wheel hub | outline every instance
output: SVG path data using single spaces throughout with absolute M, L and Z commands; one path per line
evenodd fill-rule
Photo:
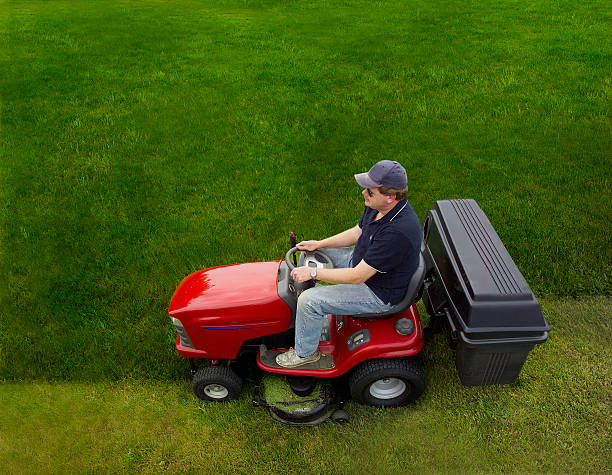
M 222 399 L 228 396 L 229 392 L 225 387 L 219 384 L 210 384 L 205 386 L 204 390 L 205 394 L 211 398 L 218 399 Z
M 404 393 L 406 389 L 406 383 L 402 379 L 396 378 L 383 378 L 372 383 L 369 390 L 372 396 L 379 399 L 392 399 L 397 397 Z

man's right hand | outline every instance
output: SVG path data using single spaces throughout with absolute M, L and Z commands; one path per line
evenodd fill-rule
M 319 245 L 319 241 L 314 240 L 311 240 L 307 241 L 303 241 L 297 244 L 297 246 L 298 250 L 305 251 L 313 251 L 317 250 L 320 246 Z

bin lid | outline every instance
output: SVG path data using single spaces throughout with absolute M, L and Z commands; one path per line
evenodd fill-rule
M 438 207 L 439 213 L 447 230 L 452 236 L 450 243 L 456 262 L 468 288 L 471 298 L 475 301 L 496 301 L 502 298 L 506 300 L 519 300 L 530 299 L 533 295 L 527 283 L 512 259 L 487 217 L 475 201 L 471 199 L 457 200 L 438 201 Z
M 538 302 L 530 288 L 485 214 L 474 199 L 438 200 L 435 209 L 437 232 L 432 239 L 441 239 L 438 246 L 430 246 L 446 254 L 445 259 L 437 259 L 442 266 L 452 265 L 452 272 L 445 270 L 447 290 L 463 331 L 470 333 L 478 333 L 504 330 L 518 332 L 543 332 L 549 329 Z

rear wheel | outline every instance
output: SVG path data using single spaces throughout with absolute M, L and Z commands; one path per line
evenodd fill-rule
M 417 359 L 381 358 L 382 359 L 368 360 L 357 367 L 349 378 L 349 386 L 352 398 L 358 402 L 369 405 L 383 407 L 391 407 L 400 406 L 415 401 L 424 391 L 426 384 L 425 372 L 421 361 Z
M 242 386 L 242 380 L 236 373 L 229 368 L 224 366 L 210 366 L 200 368 L 193 377 L 192 385 L 195 395 L 204 401 L 227 402 L 237 399 L 240 394 Z

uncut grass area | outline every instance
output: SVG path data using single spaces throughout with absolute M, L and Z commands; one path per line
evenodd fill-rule
M 422 355 L 430 382 L 423 396 L 414 404 L 404 408 L 381 410 L 349 402 L 345 405 L 352 419 L 343 427 L 327 422 L 315 427 L 297 428 L 284 426 L 274 421 L 263 409 L 252 407 L 253 382 L 246 385 L 239 400 L 228 404 L 205 404 L 195 398 L 187 381 L 124 380 L 119 382 L 6 383 L 0 386 L 0 473 L 67 473 L 95 472 L 182 473 L 465 473 L 483 472 L 538 473 L 607 473 L 612 469 L 609 397 L 612 386 L 611 298 L 595 298 L 542 300 L 545 315 L 555 330 L 546 344 L 535 349 L 527 361 L 516 384 L 474 388 L 460 386 L 451 352 L 441 334 L 428 341 Z
M 302 238 L 321 238 L 355 225 L 364 206 L 352 175 L 387 157 L 401 161 L 410 173 L 410 200 L 421 220 L 437 199 L 474 198 L 481 205 L 537 296 L 610 295 L 610 116 L 611 13 L 606 1 L 557 1 L 401 2 L 315 1 L 311 2 L 187 1 L 17 1 L 0 2 L 0 267 L 5 285 L 0 286 L 0 378 L 4 380 L 115 380 L 133 377 L 160 380 L 186 379 L 186 369 L 173 347 L 175 335 L 166 313 L 171 294 L 184 276 L 200 268 L 247 261 L 280 259 L 287 249 L 290 230 Z

